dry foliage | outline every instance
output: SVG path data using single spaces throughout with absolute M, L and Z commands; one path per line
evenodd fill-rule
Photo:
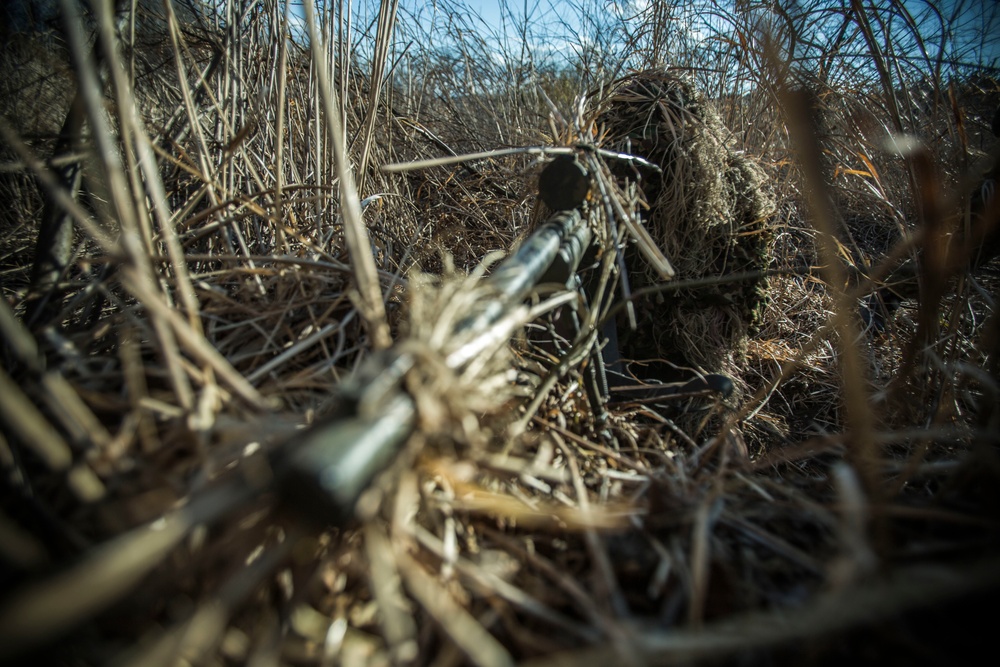
M 988 41 L 936 42 L 938 34 L 967 34 L 962 2 L 650 3 L 632 16 L 581 0 L 561 28 L 576 51 L 567 65 L 541 46 L 555 14 L 503 6 L 507 32 L 494 30 L 461 4 L 321 3 L 298 15 L 283 2 L 94 2 L 90 13 L 68 0 L 63 21 L 47 3 L 10 5 L 0 51 L 0 230 L 2 368 L 0 372 L 0 661 L 85 665 L 545 664 L 951 662 L 991 644 L 985 603 L 999 585 L 1000 317 L 997 313 L 997 138 L 987 130 L 1000 97 Z M 414 398 L 417 428 L 397 458 L 361 497 L 354 520 L 333 527 L 319 508 L 292 504 L 273 483 L 274 463 L 302 429 L 349 409 L 377 415 L 387 401 L 351 401 L 345 389 L 385 354 L 411 360 L 396 385 Z M 592 188 L 583 212 L 603 251 L 583 272 L 610 282 L 587 302 L 550 284 L 496 325 L 476 356 L 464 360 L 461 321 L 488 302 L 493 251 L 510 251 L 545 215 L 534 191 L 542 162 L 569 145 L 586 163 Z M 629 300 L 640 316 L 635 333 L 621 315 L 622 351 L 636 359 L 731 374 L 739 390 L 732 399 L 614 400 L 600 416 L 583 390 L 593 332 Z M 69 253 L 38 273 L 39 228 L 50 223 L 69 233 Z M 386 164 L 484 154 L 410 171 L 384 170 Z M 579 336 L 560 329 L 573 303 L 584 326 Z M 671 282 L 654 270 L 660 251 L 677 271 Z

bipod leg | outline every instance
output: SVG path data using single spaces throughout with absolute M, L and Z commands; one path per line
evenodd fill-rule
M 586 394 L 597 426 L 603 426 L 609 417 L 606 408 L 610 395 L 601 345 L 600 336 L 588 353 L 588 362 L 580 369 Z M 577 307 L 572 306 L 569 313 L 569 321 L 572 330 L 570 340 L 577 340 L 581 333 L 582 327 Z M 580 283 L 579 276 L 574 276 L 575 288 L 580 289 Z

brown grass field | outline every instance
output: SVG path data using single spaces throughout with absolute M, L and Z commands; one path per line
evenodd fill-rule
M 487 19 L 458 0 L 431 3 L 249 0 L 16 0 L 0 12 L 0 665 L 144 665 L 890 665 L 977 664 L 994 650 L 994 597 L 1000 590 L 1000 200 L 1000 10 L 979 0 L 832 0 L 503 3 Z M 539 197 L 539 174 L 561 154 L 584 173 L 579 211 L 593 243 L 578 272 L 585 290 L 550 281 L 511 301 L 484 331 L 469 325 L 498 302 L 498 269 L 553 213 Z M 378 429 L 401 433 L 399 447 L 361 478 L 344 474 L 364 464 L 328 465 L 338 446 L 375 457 Z M 732 392 L 655 396 L 665 382 L 725 374 Z M 603 346 L 614 389 L 599 402 L 587 393 Z M 614 330 L 622 363 L 605 338 Z

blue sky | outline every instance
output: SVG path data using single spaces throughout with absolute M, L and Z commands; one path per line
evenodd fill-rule
M 649 5 L 649 0 L 517 0 L 507 3 L 496 0 L 446 0 L 446 4 L 437 7 L 463 7 L 478 14 L 481 19 L 478 25 L 486 30 L 500 32 L 505 23 L 511 43 L 516 44 L 519 39 L 515 24 L 511 24 L 511 13 L 517 23 L 528 13 L 534 34 L 549 44 L 533 43 L 534 48 L 558 49 L 567 47 L 568 32 L 579 30 L 580 24 L 576 8 L 582 5 L 593 13 L 602 13 L 606 16 L 623 11 L 630 14 Z M 902 6 L 917 20 L 923 19 L 928 43 L 931 48 L 940 39 L 941 27 L 935 18 L 939 15 L 945 17 L 947 34 L 953 45 L 969 47 L 975 42 L 981 48 L 982 62 L 1000 64 L 1000 0 L 902 0 Z M 428 16 L 434 3 L 423 0 L 402 0 L 402 5 L 413 13 Z M 807 1 L 797 3 L 801 6 L 839 8 L 850 5 L 850 0 L 838 0 L 811 2 Z M 693 21 L 706 20 L 707 13 L 697 11 L 698 5 L 706 5 L 696 1 L 680 4 L 681 11 L 688 10 Z M 894 0 L 863 0 L 865 5 L 875 4 L 884 8 L 892 5 Z M 707 35 L 709 31 L 700 31 L 693 25 L 692 37 Z M 794 0 L 778 0 L 780 4 L 795 5 Z M 726 6 L 726 0 L 717 0 L 717 5 Z M 764 2 L 750 2 L 762 9 Z M 560 22 L 565 22 L 571 30 L 566 30 Z
M 577 9 L 583 7 L 593 16 L 603 20 L 611 19 L 622 12 L 630 14 L 656 0 L 513 0 L 507 3 L 500 0 L 401 0 L 401 20 L 418 15 L 424 28 L 435 13 L 438 17 L 462 8 L 469 18 L 469 27 L 484 36 L 487 32 L 501 37 L 506 26 L 508 48 L 520 48 L 520 36 L 517 29 L 527 12 L 532 33 L 528 44 L 539 54 L 565 51 L 564 58 L 573 58 L 573 43 L 581 40 L 570 33 L 581 33 L 581 21 Z M 898 3 L 928 27 L 925 33 L 931 46 L 940 39 L 941 30 L 936 18 L 939 14 L 947 18 L 948 37 L 957 45 L 968 47 L 977 41 L 983 63 L 1000 64 L 1000 0 L 934 0 L 933 5 L 939 12 L 929 11 L 929 0 L 869 0 L 862 0 L 866 6 L 873 4 L 885 7 Z M 0 18 L 8 29 L 24 29 L 26 17 L 33 13 L 38 20 L 56 11 L 57 0 L 0 0 Z M 849 6 L 851 0 L 776 0 L 779 4 L 835 8 Z M 377 14 L 379 0 L 344 0 L 360 13 L 372 18 Z M 675 3 L 681 12 L 709 4 L 702 0 Z M 302 15 L 301 0 L 291 0 L 293 13 Z M 714 5 L 735 7 L 737 0 L 715 0 Z M 765 6 L 763 0 L 743 0 L 743 6 Z M 706 13 L 696 11 L 691 15 L 696 20 L 704 20 Z M 140 0 L 141 2 L 158 7 L 160 0 Z M 584 34 L 593 34 L 593 25 L 583 29 Z M 338 0 L 322 0 L 328 7 Z M 699 36 L 697 25 L 691 36 Z M 226 0 L 201 0 L 210 3 Z M 468 16 L 474 12 L 478 17 Z

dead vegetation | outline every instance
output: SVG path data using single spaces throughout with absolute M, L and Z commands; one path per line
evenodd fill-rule
M 634 16 L 598 13 L 585 1 L 562 27 L 577 50 L 573 63 L 557 63 L 539 41 L 552 16 L 506 7 L 507 33 L 496 32 L 459 4 L 323 3 L 299 15 L 277 0 L 250 3 L 135 3 L 118 3 L 120 30 L 110 2 L 74 19 L 23 23 L 4 48 L 0 132 L 2 167 L 0 438 L 0 661 L 90 665 L 631 664 L 719 661 L 743 664 L 948 663 L 990 644 L 989 617 L 978 608 L 998 587 L 1000 336 L 997 264 L 968 257 L 980 247 L 948 239 L 995 238 L 997 139 L 988 130 L 1000 97 L 989 40 L 972 43 L 963 3 L 654 3 Z M 535 196 L 541 164 L 568 146 L 585 163 L 592 187 L 583 213 L 602 251 L 582 272 L 609 280 L 587 303 L 550 284 L 497 323 L 470 359 L 461 323 L 492 297 L 486 273 L 547 214 Z M 361 497 L 353 519 L 334 526 L 318 505 L 294 504 L 273 477 L 303 428 L 348 414 L 372 419 L 395 406 L 370 368 L 406 357 L 392 387 L 413 397 L 415 429 L 397 457 Z M 730 400 L 612 401 L 604 419 L 584 392 L 590 334 L 618 313 L 623 353 L 645 364 L 644 382 L 671 364 L 730 374 L 739 389 Z M 30 275 L 46 205 L 70 222 L 71 254 L 48 284 Z M 81 128 L 68 150 L 58 136 L 78 91 Z M 573 301 L 584 327 L 568 339 L 557 325 Z M 901 303 L 883 304 L 880 287 L 906 281 Z M 383 166 L 441 157 L 442 165 L 398 171 Z M 89 58 L 100 51 L 107 66 L 104 85 Z M 68 164 L 80 170 L 78 182 L 60 177 Z M 640 316 L 631 333 L 626 303 Z

